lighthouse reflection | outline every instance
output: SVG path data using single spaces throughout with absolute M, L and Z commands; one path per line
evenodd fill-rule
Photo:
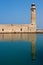
M 0 34 L 0 41 L 27 41 L 31 42 L 31 49 L 32 61 L 35 59 L 36 55 L 36 34 Z

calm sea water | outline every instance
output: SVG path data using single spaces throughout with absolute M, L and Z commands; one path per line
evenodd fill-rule
M 43 34 L 0 34 L 0 65 L 43 65 Z

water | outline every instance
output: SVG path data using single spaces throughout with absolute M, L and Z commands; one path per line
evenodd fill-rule
M 43 65 L 43 34 L 0 34 L 0 65 Z

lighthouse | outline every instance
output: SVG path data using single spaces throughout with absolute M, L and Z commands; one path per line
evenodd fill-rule
M 32 3 L 31 8 L 31 22 L 32 24 L 36 24 L 36 7 L 34 3 Z

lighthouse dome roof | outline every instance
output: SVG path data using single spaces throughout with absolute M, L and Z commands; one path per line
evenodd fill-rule
M 34 4 L 33 2 L 31 6 L 35 6 L 35 2 Z

